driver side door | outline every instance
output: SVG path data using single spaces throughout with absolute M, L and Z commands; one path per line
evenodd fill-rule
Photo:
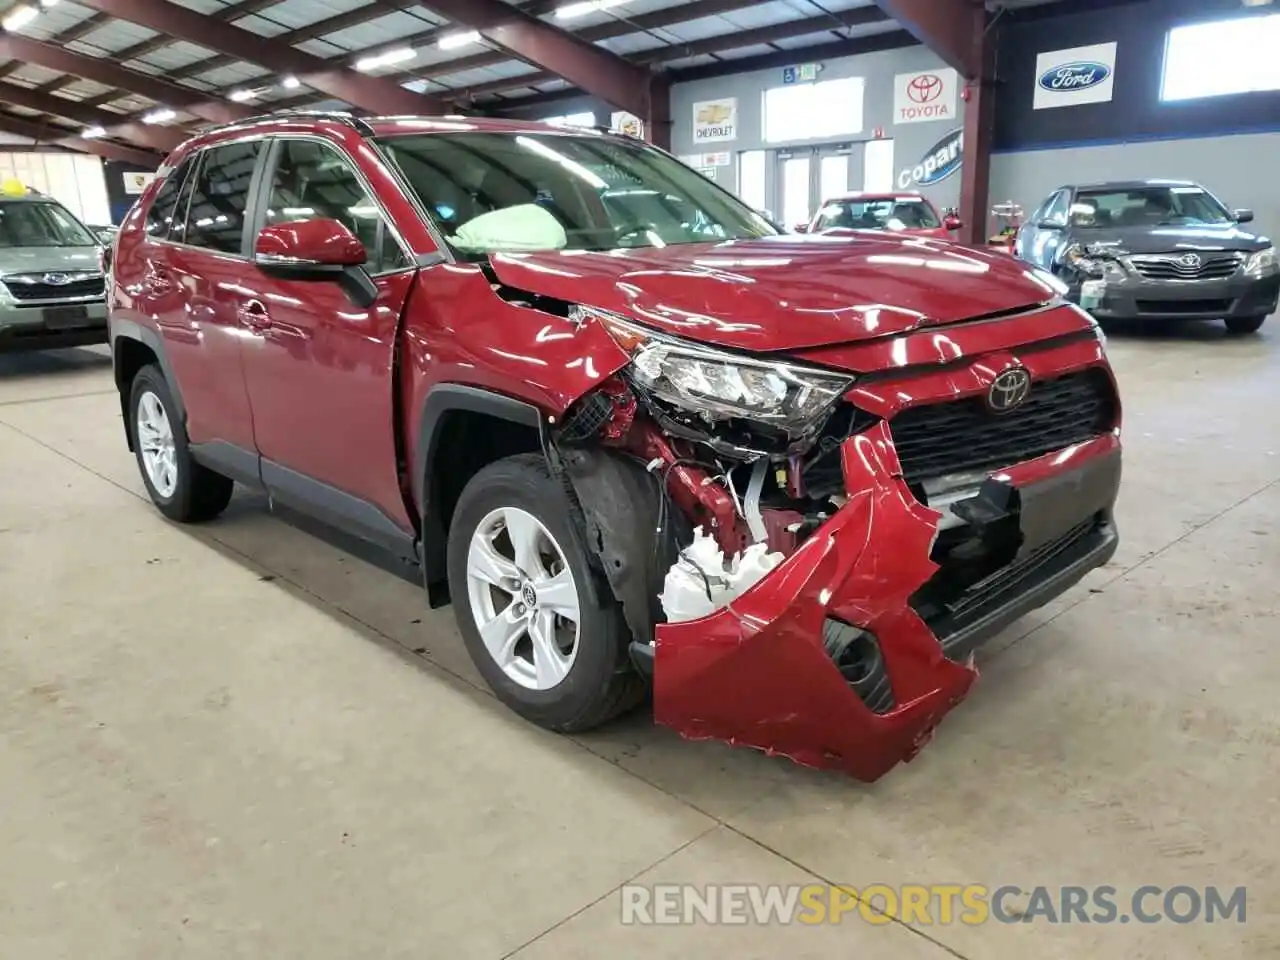
M 1019 237 L 1019 257 L 1046 270 L 1051 270 L 1057 261 L 1059 250 L 1066 240 L 1071 193 L 1070 189 L 1062 189 L 1053 194 L 1033 217 Z
M 378 292 L 372 305 L 362 307 L 333 279 L 293 279 L 271 274 L 254 265 L 240 289 L 244 366 L 263 481 L 273 497 L 355 535 L 395 550 L 412 549 L 413 525 L 407 513 L 397 467 L 394 364 L 399 323 L 415 274 L 412 259 L 357 165 L 337 144 L 316 138 L 290 137 L 274 141 L 264 174 L 254 232 L 271 225 L 325 218 L 344 224 L 363 244 L 369 257 L 364 267 Z

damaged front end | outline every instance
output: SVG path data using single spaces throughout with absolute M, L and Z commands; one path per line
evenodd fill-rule
M 1113 554 L 1117 540 L 1110 512 L 1119 483 L 1118 404 L 1095 337 L 1075 337 L 1026 361 L 1032 375 L 1054 383 L 1028 415 L 999 425 L 1033 455 L 1001 459 L 1011 443 L 977 431 L 977 398 L 958 399 L 998 376 L 1007 357 L 969 371 L 973 385 L 949 370 L 917 383 L 914 410 L 892 384 L 855 386 L 854 375 L 718 351 L 659 335 L 610 314 L 580 309 L 577 320 L 603 324 L 632 362 L 566 411 L 553 436 L 555 453 L 583 512 L 587 538 L 633 632 L 632 659 L 653 678 L 655 720 L 691 738 L 716 738 L 873 780 L 919 751 L 947 712 L 963 699 L 976 678 L 972 650 L 1001 627 L 1066 589 Z M 1079 421 L 1072 433 L 1059 423 L 1068 406 Z M 992 460 L 1018 465 L 995 473 L 979 464 Z M 957 446 L 956 454 L 938 458 L 939 444 Z

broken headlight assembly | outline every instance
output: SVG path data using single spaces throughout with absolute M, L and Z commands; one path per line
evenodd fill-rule
M 634 384 L 652 398 L 711 423 L 744 419 L 796 438 L 814 431 L 823 421 L 837 399 L 854 385 L 852 377 L 776 361 L 747 357 L 664 335 L 603 311 L 578 309 L 601 322 L 631 359 L 629 375 Z
M 1072 244 L 1065 249 L 1062 259 L 1063 263 L 1085 277 L 1115 281 L 1123 281 L 1127 276 L 1125 269 L 1113 252 L 1096 250 L 1092 247 L 1085 247 L 1079 244 Z

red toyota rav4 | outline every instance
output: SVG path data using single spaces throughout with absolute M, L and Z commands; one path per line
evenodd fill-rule
M 127 438 L 157 508 L 175 521 L 208 521 L 226 507 L 235 481 L 418 564 L 432 606 L 452 601 L 469 654 L 499 698 L 530 720 L 562 732 L 589 729 L 640 701 L 651 684 L 656 719 L 688 736 L 721 738 L 873 779 L 916 752 L 974 682 L 973 649 L 1012 620 L 1060 593 L 1111 556 L 1118 540 L 1111 513 L 1120 477 L 1119 402 L 1099 331 L 1086 313 L 1063 301 L 1053 279 L 1012 259 L 925 238 L 783 236 L 744 204 L 665 153 L 622 135 L 489 120 L 282 115 L 207 131 L 178 148 L 122 226 L 109 278 L 110 334 Z

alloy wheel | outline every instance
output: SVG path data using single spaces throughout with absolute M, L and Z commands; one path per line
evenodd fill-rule
M 166 499 L 172 497 L 177 489 L 178 479 L 174 433 L 164 405 L 155 393 L 148 391 L 141 394 L 138 401 L 136 441 L 139 446 L 146 475 L 157 494 Z
M 480 522 L 472 536 L 467 555 L 467 585 L 471 611 L 485 648 L 501 670 L 514 682 L 533 691 L 551 690 L 564 680 L 573 664 L 579 648 L 580 616 L 578 589 L 564 551 L 546 527 L 534 515 L 515 507 L 495 508 Z

